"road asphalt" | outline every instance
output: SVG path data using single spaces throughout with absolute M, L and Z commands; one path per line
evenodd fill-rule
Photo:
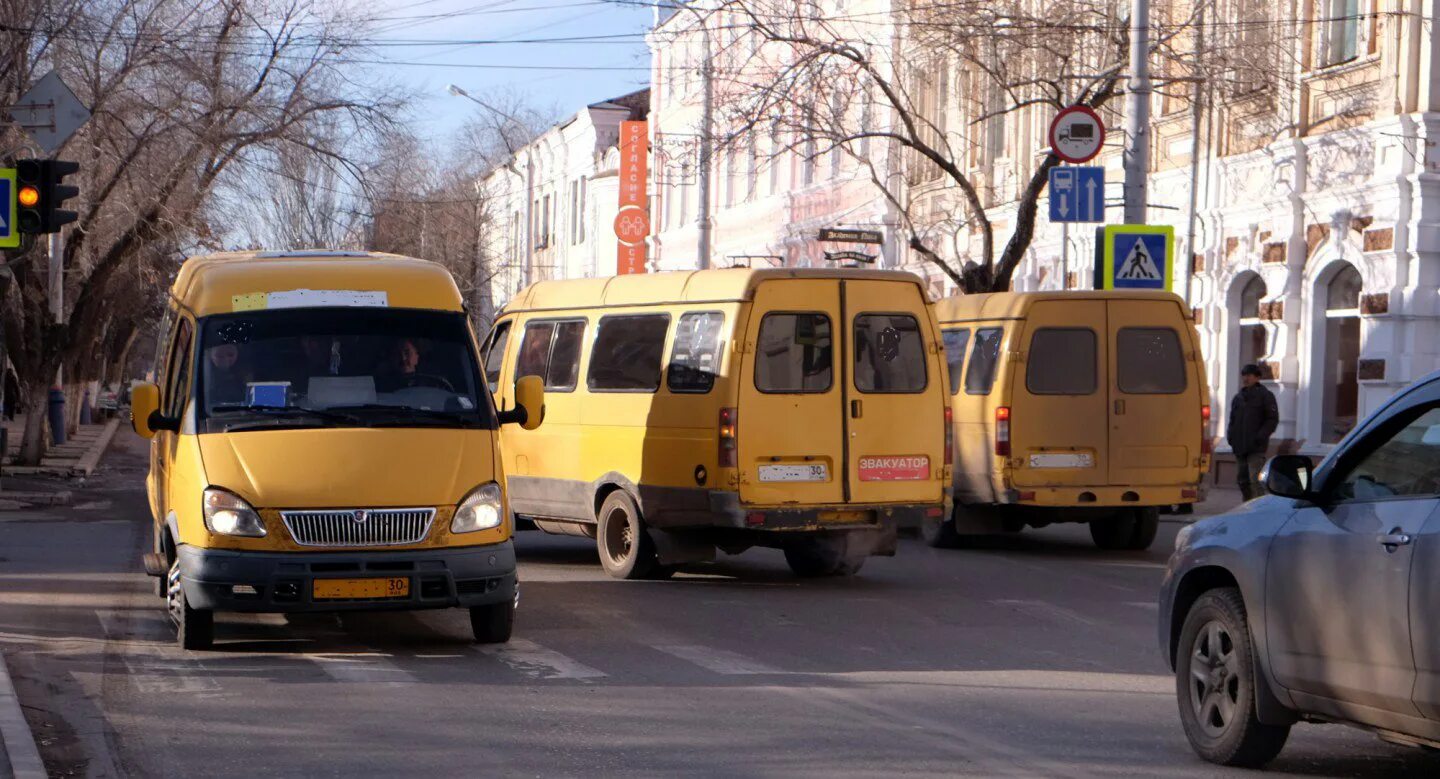
M 1117 553 L 1095 550 L 1083 525 L 1031 530 L 970 551 L 933 550 L 907 538 L 895 558 L 872 558 L 858 577 L 839 580 L 797 580 L 777 552 L 756 550 L 685 570 L 668 582 L 619 582 L 602 574 L 591 541 L 527 533 L 520 536 L 522 599 L 514 641 L 498 648 L 472 645 L 463 612 L 220 617 L 216 652 L 187 653 L 175 648 L 168 622 L 139 561 L 150 542 L 143 488 L 145 442 L 122 430 L 104 464 L 70 507 L 0 514 L 0 642 L 32 730 L 52 776 L 642 776 L 809 777 L 928 776 L 1212 776 L 1233 774 L 1197 760 L 1180 733 L 1171 676 L 1155 644 L 1156 590 L 1181 517 L 1165 523 L 1151 552 Z M 1440 760 L 1343 726 L 1298 726 L 1273 771 L 1300 776 L 1415 776 L 1440 774 Z

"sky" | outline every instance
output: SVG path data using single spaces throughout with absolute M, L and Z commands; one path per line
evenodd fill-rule
M 426 138 L 442 142 L 481 108 L 469 100 L 448 94 L 445 87 L 453 82 L 481 100 L 507 93 L 521 95 L 533 107 L 553 111 L 555 120 L 573 114 L 586 105 L 644 88 L 648 81 L 649 55 L 642 36 L 652 23 L 652 8 L 643 0 L 372 0 L 368 8 L 379 17 L 372 34 L 379 41 L 372 53 L 390 63 L 380 68 L 385 78 L 412 90 L 416 103 L 416 129 Z M 544 43 L 555 38 L 586 39 Z

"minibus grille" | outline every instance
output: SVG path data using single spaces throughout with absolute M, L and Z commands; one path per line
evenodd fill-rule
M 426 537 L 435 514 L 434 508 L 389 509 L 297 510 L 280 512 L 283 522 L 297 544 L 304 546 L 337 547 L 368 547 L 402 545 L 418 543 Z

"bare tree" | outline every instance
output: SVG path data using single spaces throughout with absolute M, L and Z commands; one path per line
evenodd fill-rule
M 55 68 L 93 110 L 92 120 L 59 154 L 81 162 L 79 221 L 66 231 L 64 254 L 67 309 L 58 324 L 48 311 L 44 254 L 35 245 L 11 260 L 16 279 L 4 308 L 7 340 L 32 413 L 44 408 L 45 388 L 61 366 L 81 376 L 96 376 L 116 328 L 124 332 L 122 308 L 133 303 L 120 297 L 136 279 L 153 272 L 152 289 L 161 289 L 175 267 L 177 256 L 160 248 L 218 246 L 231 227 L 209 210 L 215 191 L 253 166 L 292 152 L 330 160 L 343 159 L 343 150 L 317 142 L 320 127 L 346 127 L 352 137 L 389 125 L 395 105 L 378 87 L 359 86 L 344 74 L 365 27 L 342 6 L 317 0 L 30 0 L 0 5 L 0 55 L 11 65 L 0 77 L 0 96 L 9 103 L 40 73 Z M 44 449 L 44 414 L 31 413 L 22 439 L 21 460 L 37 463 Z
M 855 5 L 827 16 L 816 3 L 785 0 L 716 0 L 707 19 L 723 42 L 716 94 L 728 122 L 728 143 L 743 143 L 747 134 L 766 131 L 780 141 L 771 150 L 814 160 L 839 150 L 857 161 L 898 218 L 908 248 L 967 292 L 1007 290 L 1035 235 L 1037 209 L 1051 169 L 1061 163 L 1042 136 L 1050 115 L 1070 105 L 1089 106 L 1115 125 L 1124 91 L 1128 56 L 1128 4 L 1105 0 L 921 0 Z M 1231 36 L 1197 45 L 1202 12 L 1218 13 L 1215 0 L 1159 2 L 1152 52 L 1158 64 L 1160 91 L 1167 98 L 1191 100 L 1195 79 L 1247 85 L 1261 93 L 1281 69 L 1273 38 Z M 1003 207 L 1008 235 L 1003 242 L 991 215 Z M 1207 57 L 1202 72 L 1197 52 Z

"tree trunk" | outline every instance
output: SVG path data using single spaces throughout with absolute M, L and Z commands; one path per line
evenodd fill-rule
M 37 381 L 21 388 L 26 407 L 26 422 L 16 463 L 20 465 L 39 465 L 48 445 L 47 431 L 48 403 L 48 383 Z

